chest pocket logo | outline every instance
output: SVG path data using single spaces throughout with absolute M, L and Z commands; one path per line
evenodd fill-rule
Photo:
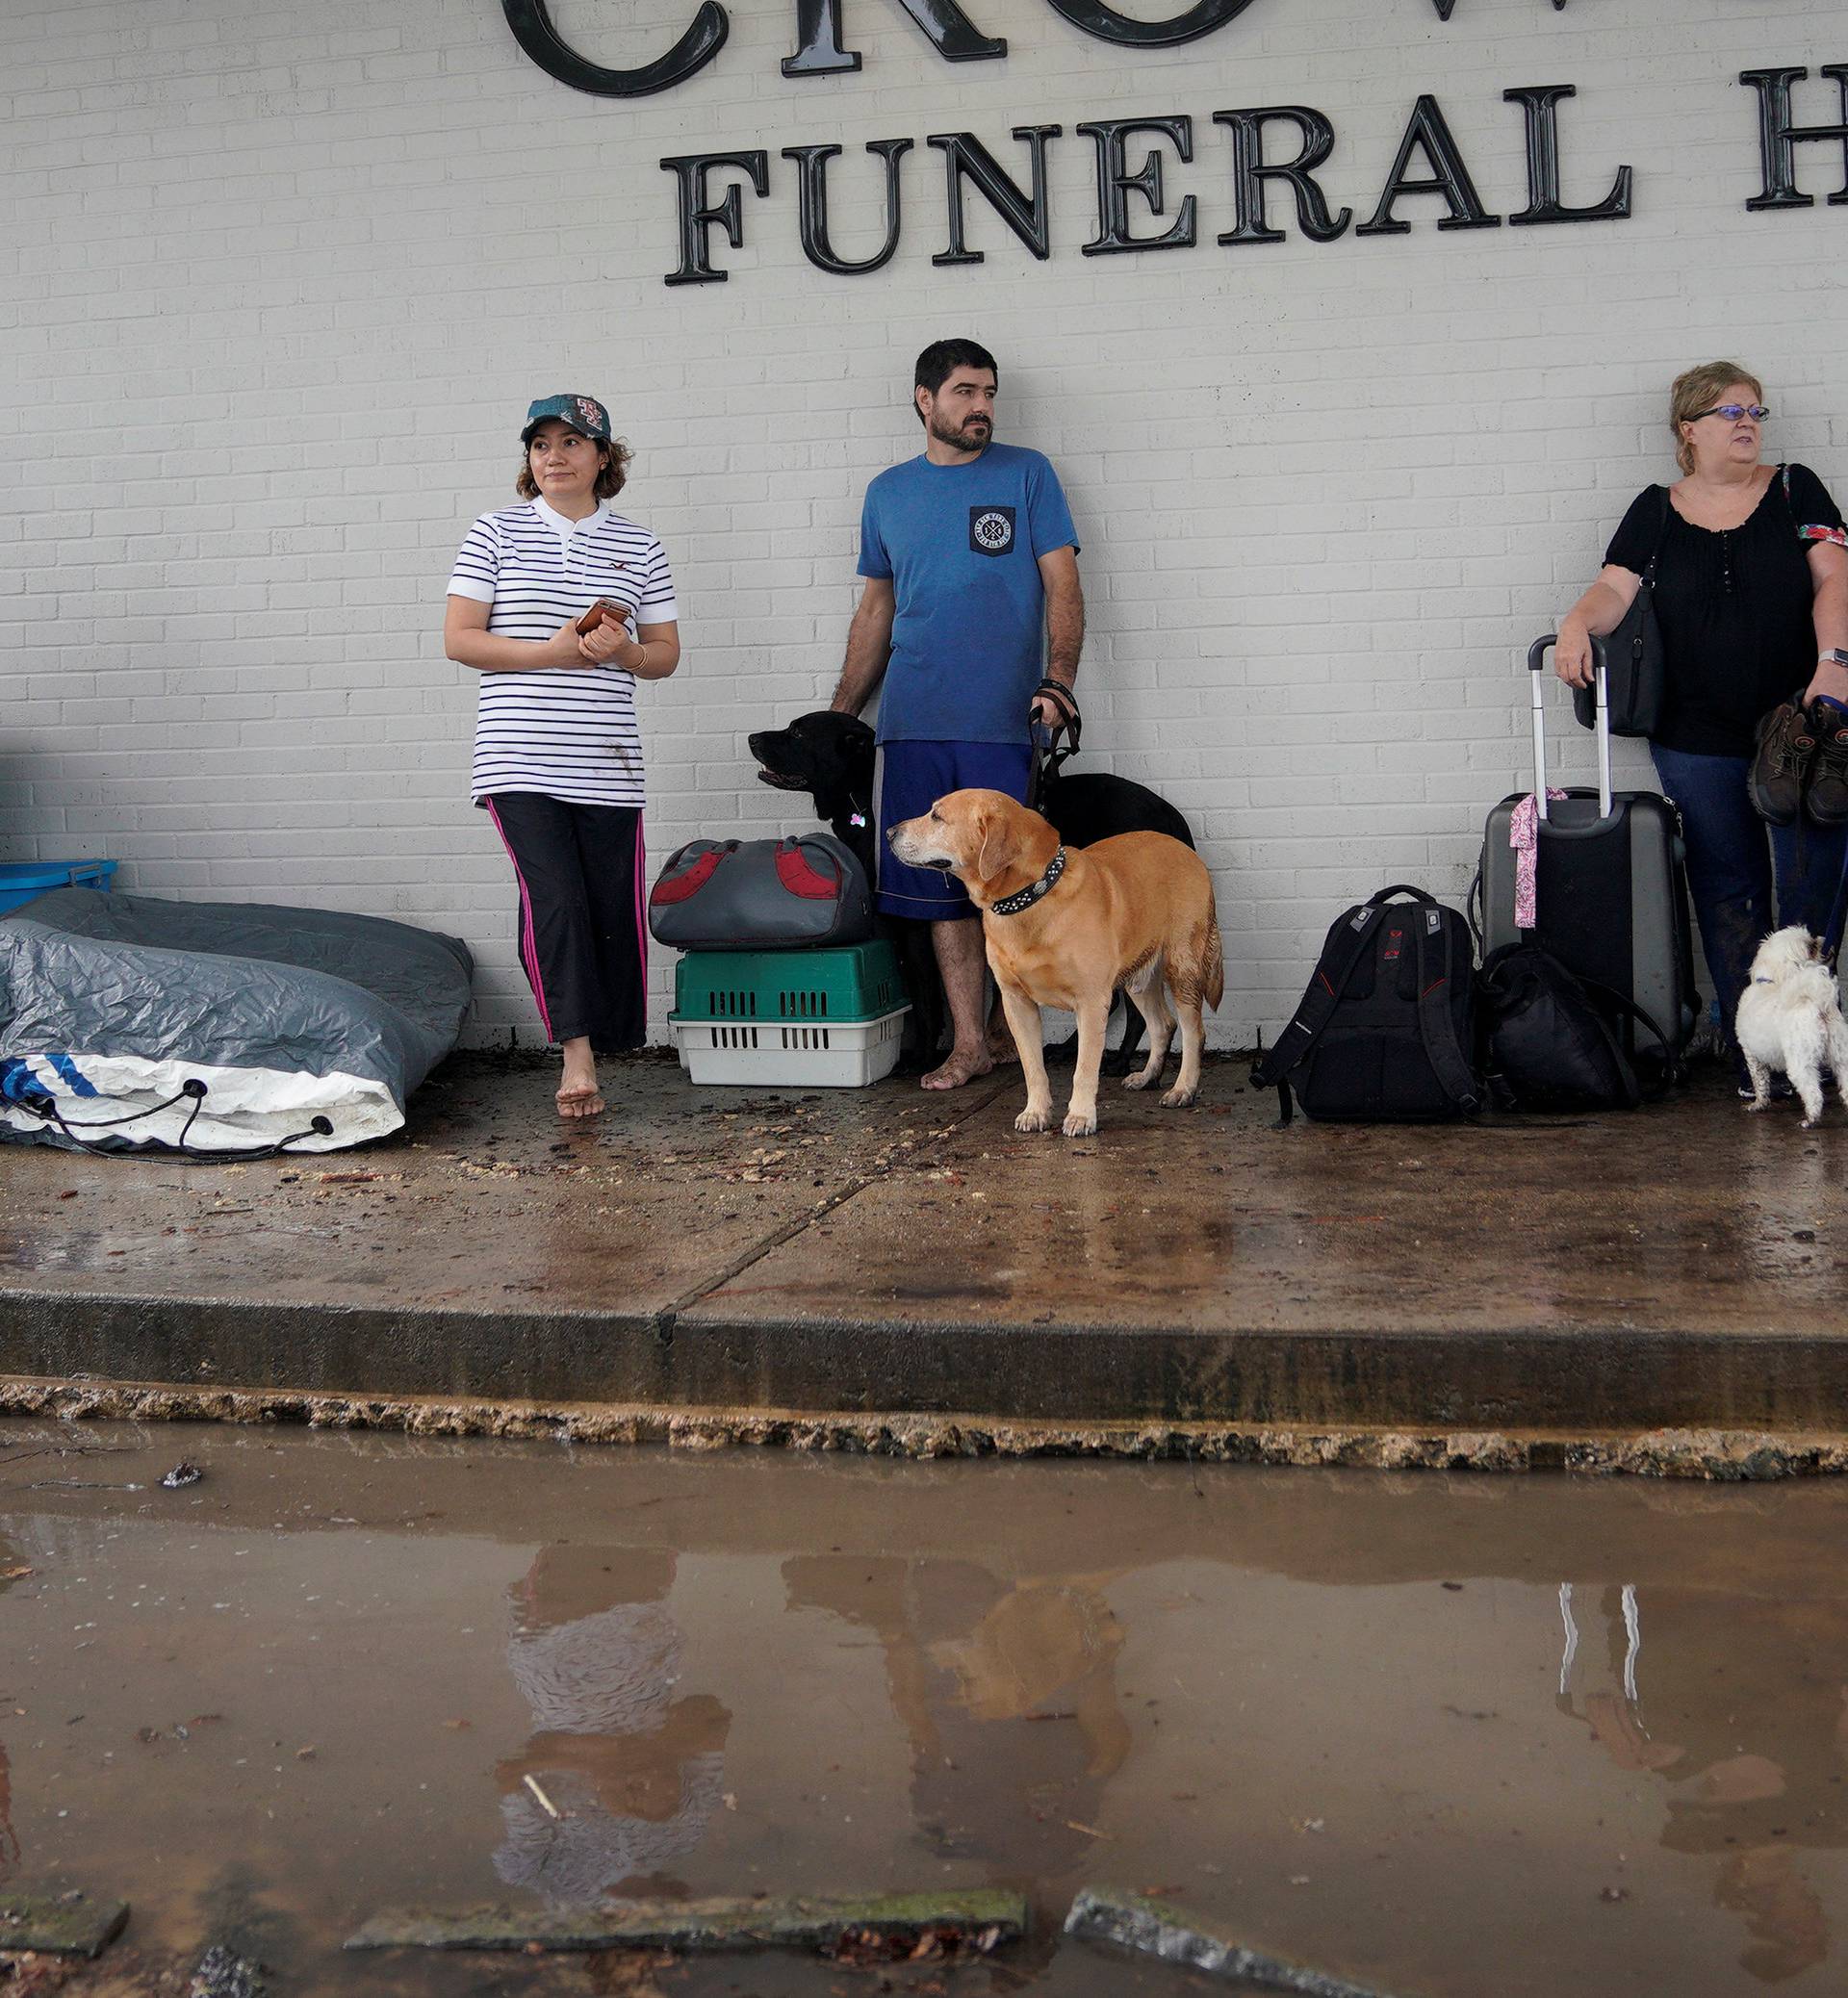
M 969 544 L 971 551 L 988 556 L 1002 556 L 1013 551 L 1015 538 L 1015 509 L 1012 506 L 979 505 L 970 508 Z

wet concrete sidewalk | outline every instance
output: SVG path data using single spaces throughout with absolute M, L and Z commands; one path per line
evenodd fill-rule
M 407 1131 L 364 1151 L 230 1166 L 14 1148 L 0 1153 L 0 1403 L 112 1412 L 296 1415 L 442 1429 L 813 1442 L 924 1451 L 1111 1447 L 1303 1461 L 1619 1465 L 1729 1475 L 1848 1466 L 1848 1262 L 1842 1191 L 1848 1121 L 1838 1105 L 1809 1134 L 1791 1105 L 1749 1117 L 1715 1074 L 1671 1104 L 1605 1118 L 1501 1120 L 1476 1128 L 1272 1127 L 1274 1101 L 1246 1089 L 1243 1063 L 1210 1064 L 1201 1106 L 1180 1113 L 1113 1090 L 1095 1140 L 1016 1136 L 1017 1072 L 939 1096 L 895 1081 L 862 1091 L 695 1090 L 667 1059 L 635 1058 L 614 1073 L 610 1116 L 562 1129 L 551 1109 L 551 1069 L 516 1057 L 455 1060 L 415 1099 Z

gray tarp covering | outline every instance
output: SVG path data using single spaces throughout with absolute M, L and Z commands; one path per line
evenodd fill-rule
M 336 911 L 235 904 L 184 904 L 70 887 L 42 896 L 0 919 L 0 1135 L 72 1142 L 32 1106 L 48 1098 L 83 1142 L 110 1138 L 104 1120 L 153 1111 L 113 1131 L 121 1142 L 177 1144 L 201 1149 L 256 1149 L 306 1132 L 291 1149 L 328 1150 L 381 1135 L 402 1124 L 404 1100 L 455 1043 L 470 1001 L 471 955 L 461 940 L 383 919 Z M 205 1092 L 152 1112 L 190 1081 L 205 1083 Z M 332 1124 L 326 1135 L 308 1131 L 316 1116 Z

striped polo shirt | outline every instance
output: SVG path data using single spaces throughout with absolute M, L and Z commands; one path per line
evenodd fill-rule
M 488 629 L 495 636 L 543 641 L 603 596 L 627 605 L 638 625 L 677 622 L 674 586 L 664 548 L 652 533 L 603 505 L 577 524 L 537 499 L 478 517 L 463 539 L 448 592 L 491 605 Z M 627 670 L 604 666 L 531 673 L 481 672 L 471 791 L 474 804 L 498 791 L 539 792 L 570 802 L 640 807 L 644 803 L 643 759 L 633 702 L 634 676 Z

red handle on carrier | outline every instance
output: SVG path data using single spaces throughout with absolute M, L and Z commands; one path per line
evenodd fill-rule
M 691 899 L 709 882 L 729 849 L 719 848 L 706 851 L 681 874 L 670 878 L 664 875 L 654 885 L 651 893 L 651 906 L 677 904 Z
M 811 863 L 797 838 L 789 838 L 779 845 L 774 858 L 775 872 L 782 886 L 790 894 L 803 899 L 834 901 L 840 897 L 840 882 L 837 874 L 823 874 Z

